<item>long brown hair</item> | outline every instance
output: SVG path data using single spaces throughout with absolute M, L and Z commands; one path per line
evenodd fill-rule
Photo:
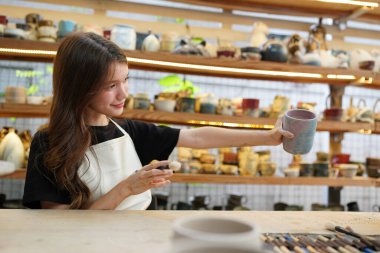
M 91 144 L 91 133 L 89 127 L 85 124 L 84 117 L 84 110 L 91 100 L 101 88 L 111 71 L 115 62 L 123 62 L 127 63 L 126 57 L 121 49 L 113 43 L 93 33 L 74 33 L 63 40 L 59 47 L 54 61 L 53 76 L 53 99 L 50 114 L 50 120 L 48 128 L 49 149 L 44 158 L 46 167 L 53 173 L 60 189 L 69 191 L 71 198 L 70 209 L 77 209 L 82 208 L 90 198 L 90 191 L 86 184 L 82 182 L 78 174 L 78 169 L 85 156 L 85 152 Z

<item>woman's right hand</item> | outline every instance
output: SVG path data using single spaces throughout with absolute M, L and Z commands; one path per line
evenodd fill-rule
M 158 167 L 163 166 L 167 166 L 170 162 L 166 160 L 167 161 L 161 161 L 149 164 L 138 170 L 123 181 L 122 184 L 125 191 L 126 195 L 134 195 L 139 194 L 148 190 L 152 188 L 157 188 L 165 186 L 171 183 L 166 179 L 173 175 L 173 171 L 168 169 L 162 170 L 157 169 Z

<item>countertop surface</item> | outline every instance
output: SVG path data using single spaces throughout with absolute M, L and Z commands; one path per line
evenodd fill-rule
M 8 253 L 19 252 L 76 252 L 85 253 L 104 252 L 143 253 L 147 252 L 164 253 L 169 252 L 171 240 L 173 233 L 172 228 L 174 219 L 186 216 L 215 216 L 231 217 L 246 220 L 257 224 L 261 233 L 318 233 L 325 234 L 332 233 L 323 228 L 328 221 L 344 227 L 348 225 L 358 233 L 370 235 L 380 235 L 380 213 L 324 212 L 287 212 L 253 211 L 234 212 L 210 211 L 113 211 L 65 210 L 0 210 L 0 252 Z

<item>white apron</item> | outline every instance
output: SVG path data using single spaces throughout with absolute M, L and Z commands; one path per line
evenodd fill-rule
M 132 140 L 127 132 L 115 122 L 110 119 L 123 134 L 121 137 L 90 146 L 86 152 L 86 156 L 79 168 L 78 174 L 81 179 L 89 188 L 92 195 L 90 201 L 93 202 L 107 193 L 119 183 L 129 176 L 142 168 L 141 162 L 137 154 Z M 151 202 L 152 199 L 150 189 L 140 194 L 130 196 L 120 203 L 115 210 L 121 210 L 125 209 L 134 210 L 143 210 L 147 208 Z

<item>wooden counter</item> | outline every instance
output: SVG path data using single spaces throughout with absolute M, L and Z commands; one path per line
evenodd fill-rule
M 349 225 L 358 232 L 364 234 L 380 234 L 380 213 L 319 212 L 261 212 L 257 211 L 241 212 L 197 211 L 81 211 L 37 210 L 0 210 L 0 252 L 12 253 L 17 252 L 74 252 L 87 253 L 105 252 L 112 253 L 118 252 L 127 253 L 169 252 L 172 233 L 172 222 L 177 218 L 192 215 L 205 215 L 234 217 L 249 220 L 260 226 L 261 232 L 300 233 L 331 233 L 323 228 L 328 221 L 342 226 Z

